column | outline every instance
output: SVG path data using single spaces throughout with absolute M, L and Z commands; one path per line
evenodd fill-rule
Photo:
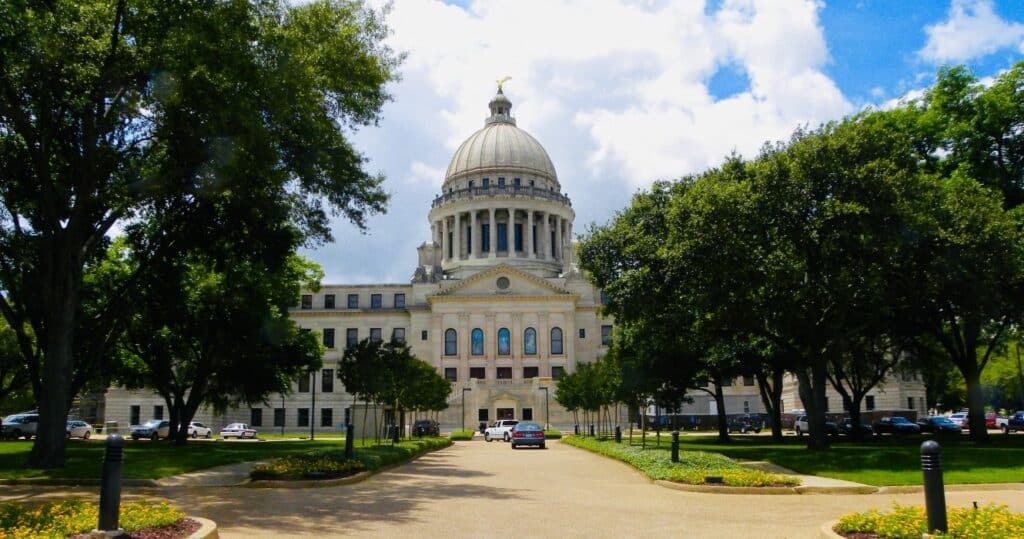
M 488 254 L 488 258 L 496 258 L 497 244 L 496 211 L 493 207 L 489 209 L 489 235 L 490 249 Z
M 461 212 L 456 212 L 454 215 L 453 247 L 453 255 L 455 260 L 457 261 L 461 259 L 461 249 L 462 245 L 461 238 Z
M 557 260 L 561 260 L 562 256 L 562 218 L 556 214 L 554 218 L 555 222 L 555 229 L 554 258 Z
M 550 230 L 549 212 L 542 212 L 543 224 L 543 231 L 541 243 L 543 254 L 543 259 L 547 260 L 551 259 Z
M 441 243 L 442 253 L 442 262 L 448 262 L 448 221 L 447 217 L 442 217 L 442 239 Z
M 507 207 L 508 219 L 506 230 L 506 241 L 508 258 L 513 258 L 515 255 L 514 232 L 515 216 L 515 208 Z
M 533 209 L 527 211 L 527 224 L 525 233 L 526 237 L 527 252 L 529 258 L 536 258 L 533 239 Z
M 480 245 L 480 240 L 478 226 L 477 228 L 476 209 L 470 212 L 471 225 L 470 227 L 469 258 L 471 259 L 479 257 L 479 250 L 478 245 Z

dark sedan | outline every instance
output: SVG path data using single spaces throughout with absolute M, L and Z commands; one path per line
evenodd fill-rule
M 889 434 L 921 434 L 921 427 L 902 416 L 894 416 L 890 417 L 884 417 L 872 426 L 876 435 Z
M 850 417 L 845 417 L 840 424 L 839 422 L 838 428 L 841 434 L 848 436 L 852 436 L 856 430 Z M 859 427 L 859 433 L 864 436 L 871 436 L 874 432 L 873 428 L 869 425 L 860 422 Z
M 511 430 L 511 447 L 515 449 L 521 446 L 529 445 L 533 445 L 537 446 L 541 449 L 545 449 L 545 434 L 542 426 L 536 423 L 528 422 L 520 422 Z
M 950 419 L 944 416 L 931 416 L 917 422 L 923 432 L 939 434 L 962 434 L 962 428 Z

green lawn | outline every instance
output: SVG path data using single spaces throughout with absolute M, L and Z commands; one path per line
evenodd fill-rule
M 787 437 L 784 442 L 778 443 L 762 436 L 734 436 L 731 444 L 720 444 L 713 436 L 680 436 L 681 450 L 700 450 L 720 453 L 733 458 L 748 460 L 765 460 L 802 473 L 847 480 L 876 486 L 899 485 L 920 485 L 922 481 L 920 462 L 920 444 L 928 438 L 885 436 L 858 443 L 836 440 L 829 451 L 811 452 L 805 448 L 806 439 Z M 939 439 L 945 484 L 1020 482 L 1024 482 L 1024 436 L 1013 435 L 1008 438 L 994 434 L 989 444 L 978 445 L 965 439 Z M 661 447 L 655 450 L 665 451 L 667 459 L 671 438 L 663 436 Z M 639 443 L 638 438 L 634 438 L 634 445 Z
M 344 450 L 344 440 L 318 440 L 314 441 L 227 442 L 190 442 L 183 446 L 175 446 L 168 442 L 126 441 L 123 477 L 155 479 L 221 465 L 301 454 L 313 449 L 324 450 Z M 100 478 L 105 442 L 98 440 L 88 441 L 70 440 L 67 449 L 67 465 L 61 470 L 32 470 L 24 467 L 33 442 L 27 441 L 0 441 L 0 479 L 29 478 Z M 387 464 L 407 457 L 408 453 L 389 446 L 374 447 L 372 441 L 356 440 L 359 456 Z M 403 447 L 416 442 L 402 442 Z

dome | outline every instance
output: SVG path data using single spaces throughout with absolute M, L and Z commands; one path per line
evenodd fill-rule
M 472 134 L 456 151 L 448 167 L 445 177 L 446 182 L 473 174 L 485 174 L 493 172 L 519 173 L 544 177 L 557 182 L 557 175 L 551 160 L 546 151 L 536 139 L 515 125 L 515 119 L 511 117 L 511 103 L 499 88 L 497 95 L 490 102 L 491 115 L 485 122 L 485 127 Z

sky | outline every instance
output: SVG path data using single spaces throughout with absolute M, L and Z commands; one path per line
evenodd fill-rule
M 417 264 L 416 246 L 429 239 L 428 210 L 441 187 L 450 158 L 463 140 L 482 127 L 499 78 L 512 77 L 503 87 L 519 127 L 534 135 L 547 150 L 576 213 L 574 233 L 581 234 L 591 223 L 604 224 L 629 203 L 632 194 L 658 180 L 673 179 L 715 167 L 732 151 L 751 158 L 765 142 L 787 139 L 795 128 L 838 119 L 869 106 L 885 106 L 931 85 L 940 66 L 965 64 L 980 78 L 993 77 L 1024 58 L 1024 2 L 1013 0 L 871 0 L 824 2 L 797 0 L 537 0 L 480 1 L 396 0 L 386 18 L 392 30 L 388 45 L 408 55 L 400 68 L 401 80 L 388 86 L 394 100 L 384 105 L 380 124 L 351 133 L 354 144 L 369 160 L 368 169 L 386 175 L 385 189 L 391 196 L 387 213 L 370 217 L 363 232 L 341 218 L 333 222 L 334 242 L 302 252 L 323 266 L 326 284 L 408 283 Z

